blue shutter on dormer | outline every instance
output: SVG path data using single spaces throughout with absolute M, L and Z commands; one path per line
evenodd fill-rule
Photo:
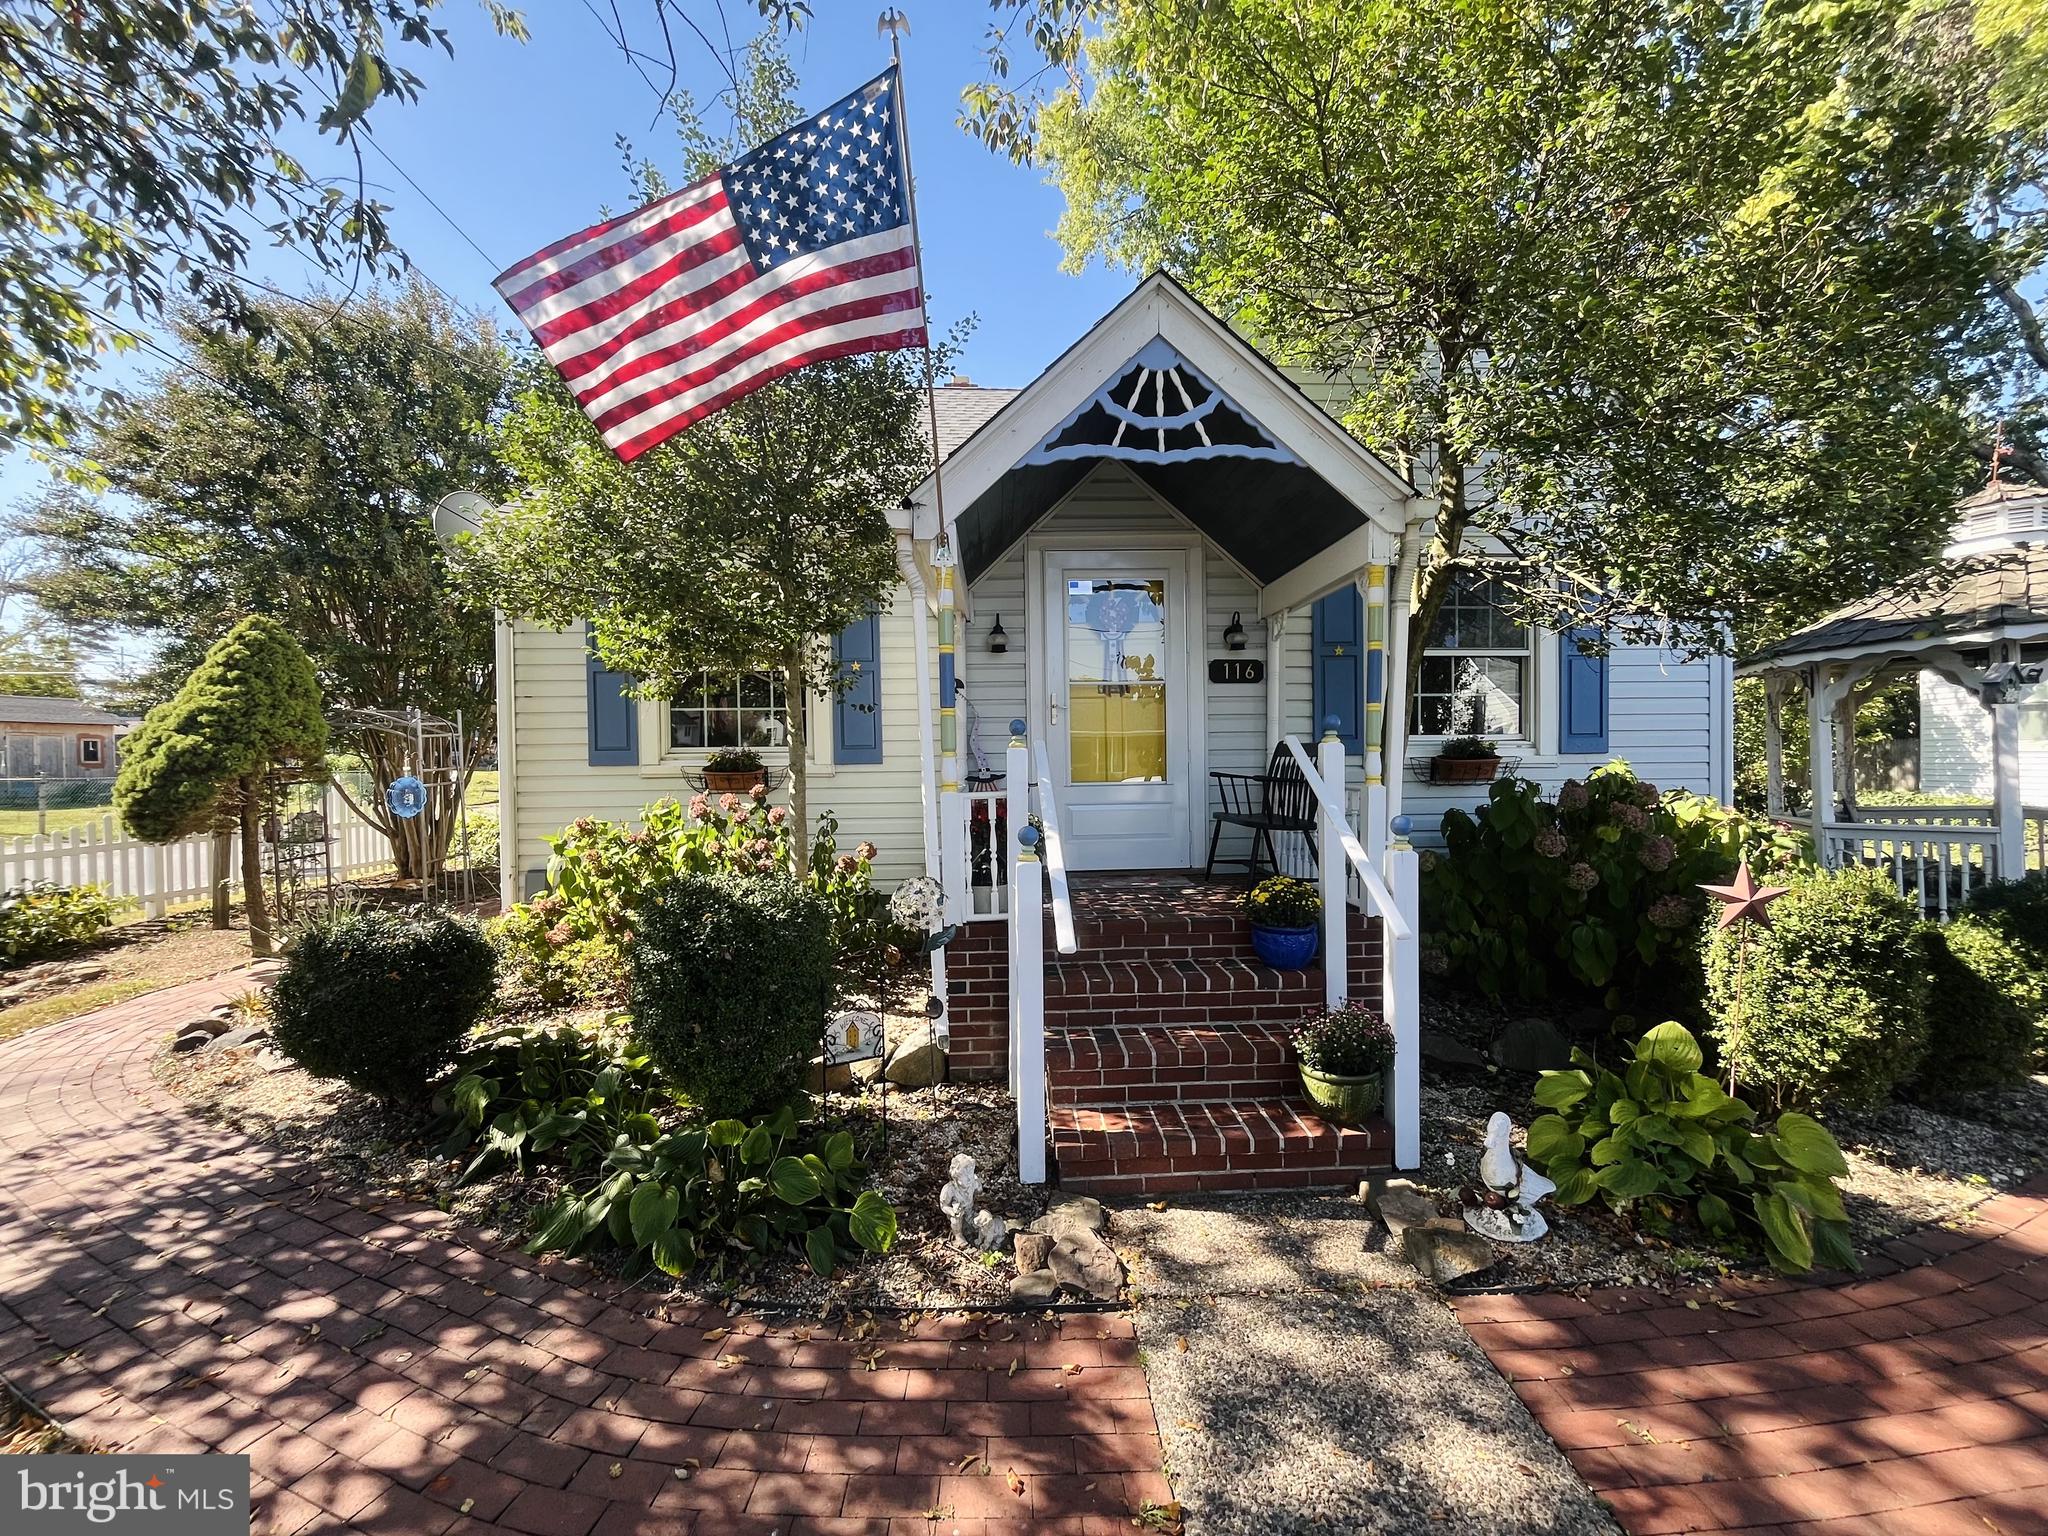
M 1354 586 L 1348 585 L 1317 600 L 1313 606 L 1313 715 L 1311 740 L 1321 740 L 1328 717 L 1337 716 L 1339 735 L 1349 753 L 1361 753 L 1365 656 L 1362 596 Z
M 638 702 L 625 691 L 633 684 L 631 675 L 606 669 L 596 648 L 589 624 L 585 625 L 587 676 L 587 733 L 588 763 L 592 766 L 624 766 L 638 763 L 637 732 Z
M 834 758 L 839 764 L 877 764 L 883 761 L 881 699 L 879 675 L 879 615 L 873 611 L 835 636 L 833 651 L 844 689 L 834 696 Z
M 1600 630 L 1584 628 L 1560 633 L 1559 696 L 1559 751 L 1564 754 L 1605 753 L 1609 750 L 1609 656 L 1585 654 L 1578 645 L 1582 636 L 1591 644 L 1602 638 Z

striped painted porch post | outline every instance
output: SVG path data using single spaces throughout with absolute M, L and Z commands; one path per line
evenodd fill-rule
M 939 757 L 940 865 L 949 921 L 958 921 L 970 910 L 966 810 L 959 779 L 956 702 L 957 667 L 956 658 L 957 617 L 955 583 L 955 561 L 950 538 L 942 535 L 932 550 L 937 592 L 937 678 L 939 694 Z
M 1365 785 L 1365 811 L 1361 837 L 1370 861 L 1382 867 L 1387 847 L 1387 796 L 1383 759 L 1385 706 L 1387 694 L 1388 571 L 1386 564 L 1371 564 L 1366 569 L 1364 591 L 1365 658 L 1364 753 Z

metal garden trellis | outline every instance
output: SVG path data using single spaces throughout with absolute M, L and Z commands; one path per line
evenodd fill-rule
M 466 855 L 459 870 L 450 869 L 447 856 L 451 842 L 459 840 L 466 852 L 469 844 L 466 793 L 472 763 L 466 758 L 464 718 L 459 710 L 452 721 L 412 707 L 396 710 L 349 708 L 333 712 L 328 723 L 337 734 L 379 737 L 391 743 L 403 773 L 393 776 L 393 784 L 406 777 L 417 780 L 423 791 L 419 810 L 409 816 L 386 800 L 392 784 L 375 784 L 373 793 L 358 800 L 340 778 L 335 779 L 337 791 L 363 819 L 378 827 L 396 846 L 405 844 L 420 875 L 421 901 L 471 904 L 476 896 L 472 862 Z

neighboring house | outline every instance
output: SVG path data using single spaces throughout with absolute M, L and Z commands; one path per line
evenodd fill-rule
M 1091 989 L 1202 992 L 1150 1019 L 1154 1062 L 1195 1047 L 1173 1033 L 1194 1020 L 1299 1017 L 1302 984 L 1200 970 L 1243 946 L 1229 905 L 1174 881 L 1116 885 L 1112 872 L 1201 870 L 1222 796 L 1214 772 L 1260 773 L 1290 735 L 1312 752 L 1332 719 L 1346 760 L 1347 812 L 1364 863 L 1387 870 L 1390 830 L 1432 841 L 1445 808 L 1482 801 L 1486 788 L 1431 786 L 1428 760 L 1444 737 L 1476 729 L 1548 788 L 1621 756 L 1659 784 L 1731 795 L 1732 680 L 1728 664 L 1631 646 L 1588 657 L 1570 639 L 1513 625 L 1483 574 L 1465 579 L 1425 648 L 1417 699 L 1404 703 L 1408 575 L 1428 533 L 1430 504 L 1287 377 L 1171 280 L 1151 277 L 1021 391 L 954 383 L 937 392 L 948 540 L 930 480 L 892 515 L 902 579 L 835 647 L 857 686 L 840 699 L 810 699 L 810 805 L 837 813 L 843 839 L 872 839 L 882 879 L 937 874 L 964 929 L 935 968 L 958 1075 L 1002 1076 L 1022 990 L 1006 963 L 1012 927 L 1000 919 L 1006 858 L 989 859 L 986 826 L 1006 810 L 981 772 L 1003 773 L 1013 719 L 1031 746 L 1060 938 L 1085 948 L 1112 928 L 1124 934 L 1107 971 L 1060 957 L 1046 967 L 1046 1049 L 1055 1066 L 1051 1132 L 1064 1180 L 1112 1188 L 1166 1176 L 1163 1163 L 1120 1171 L 1059 1097 L 1063 1044 L 1061 1003 Z M 783 761 L 780 684 L 761 675 L 709 677 L 685 699 L 634 702 L 588 650 L 584 633 L 500 624 L 498 646 L 503 871 L 508 892 L 532 893 L 545 874 L 545 837 L 579 815 L 631 818 L 651 799 L 692 793 L 691 776 L 715 746 L 758 745 L 771 765 Z M 1358 1156 L 1337 1138 L 1259 1166 L 1336 1177 Z M 1363 915 L 1351 940 L 1351 987 L 1396 986 Z M 1179 933 L 1178 966 L 1132 977 L 1140 934 Z M 1413 1132 L 1411 1036 L 1395 1074 L 1396 1156 Z M 1251 834 L 1227 827 L 1218 856 L 1243 861 Z M 1214 954 L 1183 955 L 1189 931 L 1219 935 Z M 1383 711 L 1395 722 L 1386 764 L 1373 749 Z M 958 682 L 958 720 L 945 719 L 949 680 Z M 1299 837 L 1285 858 L 1307 869 Z M 1255 1006 L 1246 986 L 1278 989 Z
M 0 755 L 0 779 L 97 779 L 114 777 L 117 739 L 133 725 L 128 719 L 70 698 L 0 695 L 0 742 L 4 742 L 4 755 Z

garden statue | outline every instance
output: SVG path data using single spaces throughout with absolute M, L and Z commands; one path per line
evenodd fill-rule
M 950 1181 L 942 1188 L 939 1198 L 940 1210 L 948 1218 L 955 1240 L 984 1251 L 995 1251 L 1008 1233 L 1006 1225 L 1000 1216 L 989 1210 L 976 1211 L 975 1202 L 981 1184 L 972 1157 L 963 1153 L 954 1155 L 950 1165 Z
M 1485 1191 L 1466 1191 L 1465 1222 L 1474 1232 L 1497 1241 L 1519 1243 L 1532 1242 L 1547 1234 L 1546 1218 L 1535 1208 L 1537 1202 L 1557 1189 L 1552 1180 L 1516 1159 L 1511 1146 L 1512 1121 L 1505 1112 L 1496 1112 L 1490 1117 L 1478 1174 Z

